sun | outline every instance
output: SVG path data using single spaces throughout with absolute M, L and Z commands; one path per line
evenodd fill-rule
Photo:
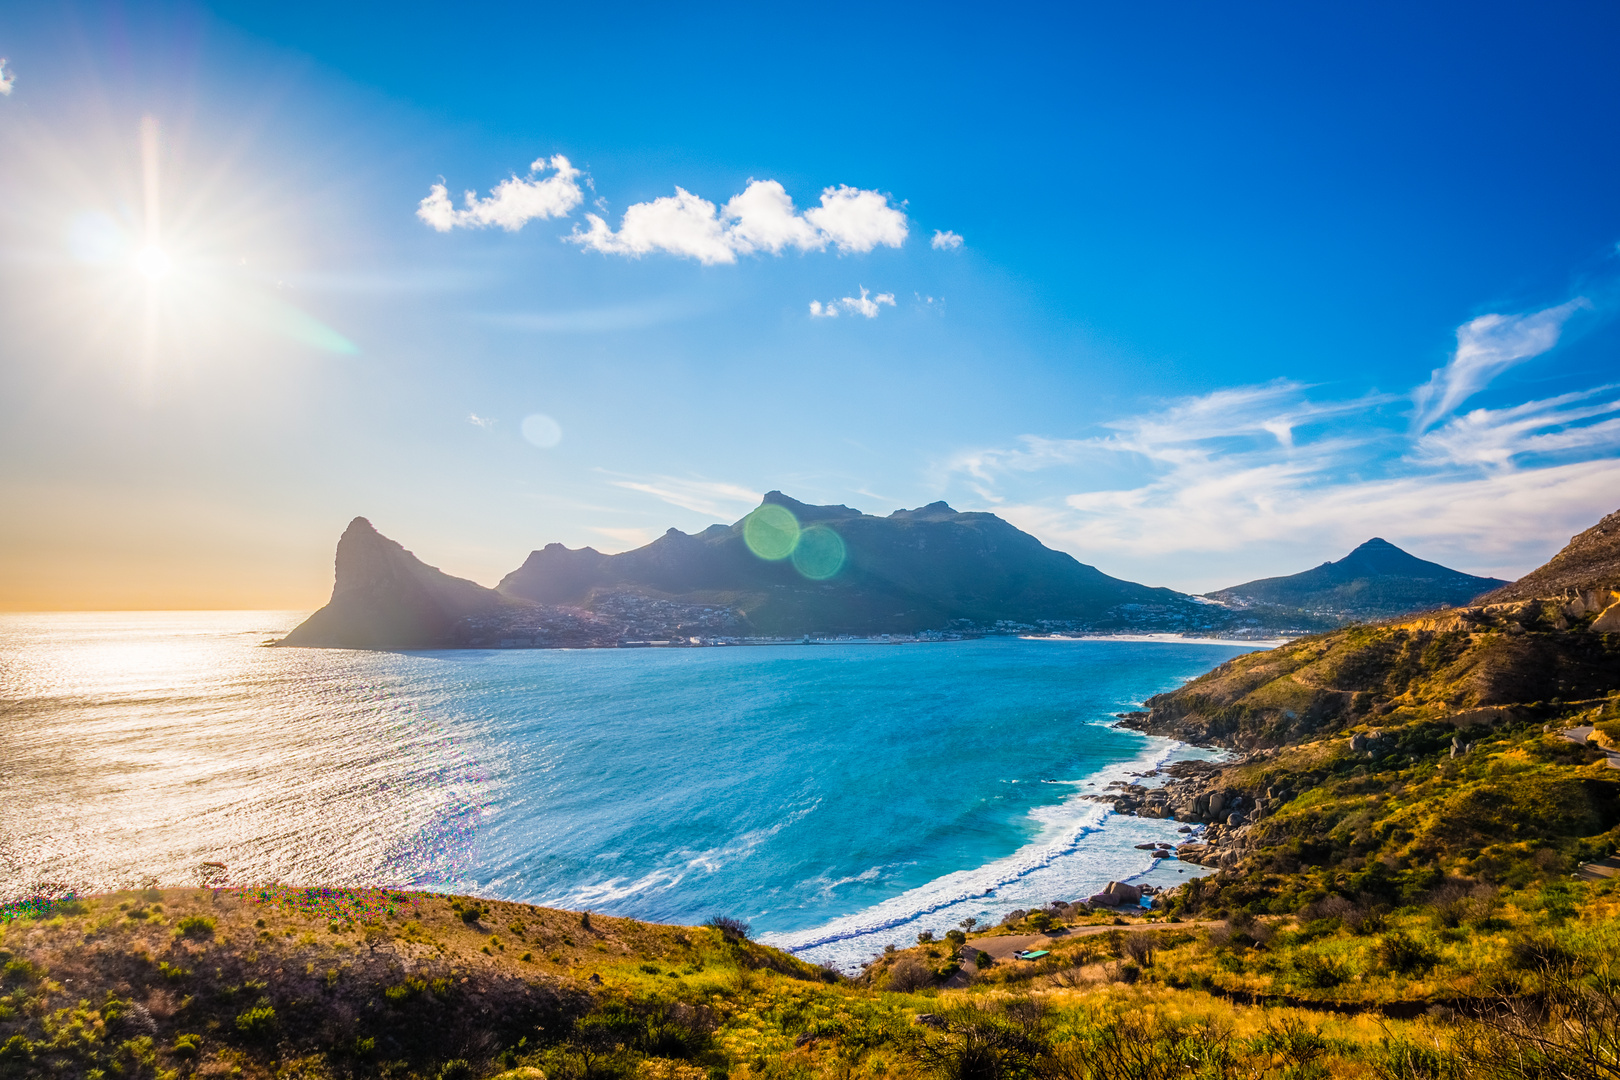
M 140 249 L 135 258 L 135 265 L 137 270 L 152 283 L 159 282 L 171 272 L 173 265 L 171 258 L 161 247 L 153 244 Z

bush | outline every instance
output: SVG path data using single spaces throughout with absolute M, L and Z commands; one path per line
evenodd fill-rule
M 1294 971 L 1299 982 L 1308 987 L 1320 989 L 1332 988 L 1346 982 L 1350 974 L 1341 963 L 1329 957 L 1310 952 L 1304 952 L 1296 957 L 1293 962 Z
M 470 925 L 478 922 L 481 918 L 483 914 L 483 910 L 477 905 L 463 908 L 460 912 L 460 917 L 463 922 Z
M 1404 975 L 1420 974 L 1432 968 L 1439 958 L 1437 953 L 1426 944 L 1399 931 L 1384 936 L 1378 947 L 1379 961 L 1389 970 Z
M 751 936 L 751 926 L 746 921 L 723 915 L 715 915 L 709 919 L 705 925 L 718 930 L 727 941 L 735 941 L 747 939 Z
M 475 1073 L 470 1063 L 463 1059 L 452 1059 L 442 1065 L 437 1074 L 438 1080 L 473 1080 Z
M 170 1051 L 173 1056 L 181 1058 L 191 1058 L 197 1056 L 200 1050 L 201 1036 L 194 1034 L 178 1034 Z
M 177 922 L 176 927 L 178 934 L 189 938 L 206 939 L 213 937 L 216 926 L 215 919 L 206 916 L 193 915 L 183 917 Z
M 235 1019 L 235 1027 L 246 1037 L 256 1039 L 268 1037 L 275 1029 L 278 1020 L 274 1007 L 264 1001 L 240 1014 Z
M 911 993 L 933 983 L 935 978 L 935 973 L 911 956 L 903 956 L 889 971 L 885 985 L 888 990 L 901 993 Z

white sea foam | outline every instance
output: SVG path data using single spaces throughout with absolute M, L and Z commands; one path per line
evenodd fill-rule
M 1154 859 L 1136 844 L 1177 839 L 1179 824 L 1172 820 L 1123 816 L 1083 796 L 1104 793 L 1107 785 L 1185 758 L 1207 757 L 1208 753 L 1174 740 L 1142 735 L 1144 747 L 1136 757 L 1069 783 L 1076 791 L 1058 804 L 1037 808 L 1029 816 L 1042 826 L 1036 838 L 1012 854 L 977 868 L 952 873 L 862 910 L 807 930 L 761 935 L 761 940 L 815 963 L 828 963 L 852 973 L 890 944 L 910 945 L 921 930 L 940 935 L 971 917 L 992 925 L 1011 909 L 1040 907 L 1055 900 L 1081 901 L 1111 880 L 1126 881 L 1153 870 Z M 1189 876 L 1203 872 L 1186 866 Z

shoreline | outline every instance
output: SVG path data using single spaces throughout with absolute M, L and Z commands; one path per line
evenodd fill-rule
M 1133 759 L 1112 764 L 1065 783 L 1075 790 L 1059 802 L 1029 811 L 1036 821 L 1047 818 L 1041 832 L 1015 851 L 976 867 L 952 872 L 857 911 L 804 930 L 762 933 L 758 940 L 815 963 L 830 963 L 844 971 L 857 971 L 890 944 L 906 949 L 923 930 L 939 936 L 966 917 L 980 918 L 980 930 L 996 927 L 1007 913 L 1021 908 L 1042 907 L 1057 898 L 1080 903 L 1113 879 L 1127 884 L 1145 880 L 1168 861 L 1195 877 L 1207 876 L 1213 870 L 1177 860 L 1155 860 L 1138 843 L 1185 840 L 1176 830 L 1184 823 L 1119 813 L 1098 798 L 1110 782 L 1127 782 L 1157 774 L 1179 760 L 1206 760 L 1211 751 L 1168 737 L 1138 733 L 1147 745 Z

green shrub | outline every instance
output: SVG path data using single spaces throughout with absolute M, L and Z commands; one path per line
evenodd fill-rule
M 437 1074 L 438 1080 L 473 1080 L 475 1074 L 471 1065 L 465 1059 L 453 1059 L 442 1064 Z
M 1349 974 L 1343 964 L 1331 958 L 1316 953 L 1306 952 L 1297 956 L 1292 963 L 1297 979 L 1302 985 L 1313 988 L 1324 989 L 1335 987 L 1347 981 Z
M 1404 975 L 1419 974 L 1432 968 L 1439 959 L 1438 954 L 1426 944 L 1404 933 L 1398 931 L 1386 935 L 1379 944 L 1378 951 L 1380 962 L 1389 970 Z
M 255 1039 L 264 1038 L 271 1034 L 276 1028 L 277 1018 L 274 1007 L 265 1001 L 239 1014 L 235 1019 L 235 1026 L 244 1036 Z
M 35 1045 L 21 1034 L 16 1034 L 7 1039 L 4 1043 L 0 1043 L 0 1063 L 11 1064 L 20 1064 L 31 1060 L 35 1052 Z
M 176 1036 L 175 1041 L 170 1051 L 173 1056 L 181 1058 L 191 1058 L 197 1056 L 200 1050 L 201 1036 L 194 1034 L 180 1034 Z
M 176 923 L 176 930 L 182 936 L 199 939 L 207 939 L 213 937 L 216 926 L 215 919 L 206 916 L 193 915 L 183 917 Z

